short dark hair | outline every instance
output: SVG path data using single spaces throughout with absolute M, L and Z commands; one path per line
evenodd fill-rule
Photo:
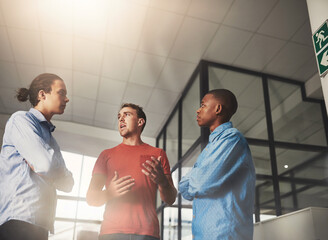
M 142 107 L 136 104 L 130 103 L 124 103 L 122 104 L 120 109 L 127 107 L 129 107 L 135 110 L 136 110 L 137 114 L 138 119 L 139 118 L 143 118 L 144 119 L 144 123 L 142 128 L 141 131 L 142 132 L 146 124 L 147 119 L 146 118 L 146 114 L 144 112 Z
M 234 94 L 229 90 L 225 89 L 215 89 L 210 91 L 206 94 L 210 94 L 216 98 L 222 104 L 226 111 L 224 117 L 225 117 L 228 122 L 231 118 L 236 112 L 238 107 L 238 103 L 236 98 Z
M 32 82 L 29 87 L 29 89 L 25 88 L 21 88 L 17 90 L 16 98 L 21 102 L 25 102 L 25 101 L 29 100 L 33 107 L 34 107 L 39 103 L 38 96 L 39 91 L 42 90 L 46 92 L 44 93 L 50 93 L 52 89 L 51 87 L 53 83 L 55 80 L 59 80 L 63 81 L 60 77 L 54 74 L 48 73 L 44 73 L 39 75 L 32 81 Z

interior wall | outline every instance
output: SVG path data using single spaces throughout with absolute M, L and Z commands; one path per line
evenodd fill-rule
M 254 224 L 254 235 L 253 239 L 256 240 L 306 240 L 312 239 L 319 240 L 327 239 L 328 230 L 326 225 L 328 218 L 328 209 L 324 208 L 317 208 L 312 207 L 281 216 L 277 217 L 258 223 Z

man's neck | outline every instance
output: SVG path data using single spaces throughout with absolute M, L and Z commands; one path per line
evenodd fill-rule
M 34 107 L 35 109 L 42 113 L 42 114 L 46 119 L 49 123 L 52 117 L 52 114 L 48 113 L 47 112 L 42 106 L 41 107 L 39 103 L 38 105 Z
M 212 132 L 219 126 L 225 123 L 230 121 L 229 119 L 225 119 L 219 118 L 210 126 L 208 126 L 210 130 L 210 132 Z
M 141 139 L 140 134 L 139 136 L 123 137 L 123 144 L 134 146 L 137 146 L 143 144 L 142 140 Z

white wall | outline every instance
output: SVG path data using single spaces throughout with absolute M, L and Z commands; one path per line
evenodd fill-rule
M 311 207 L 302 210 L 287 214 L 258 223 L 254 224 L 254 235 L 253 240 L 328 240 L 328 230 L 327 226 L 328 220 L 328 208 L 315 208 Z

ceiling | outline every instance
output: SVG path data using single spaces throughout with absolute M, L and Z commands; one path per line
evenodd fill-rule
M 20 109 L 28 109 L 30 105 L 18 103 L 14 98 L 16 88 L 25 87 L 39 74 L 45 72 L 55 73 L 64 79 L 68 89 L 69 104 L 64 114 L 53 118 L 108 129 L 116 129 L 116 118 L 119 107 L 123 102 L 133 102 L 144 107 L 148 119 L 144 136 L 155 137 L 175 105 L 192 73 L 201 59 L 222 63 L 299 80 L 305 82 L 317 73 L 314 51 L 312 45 L 310 24 L 305 0 L 122 0 L 0 0 L 0 114 L 10 114 Z

